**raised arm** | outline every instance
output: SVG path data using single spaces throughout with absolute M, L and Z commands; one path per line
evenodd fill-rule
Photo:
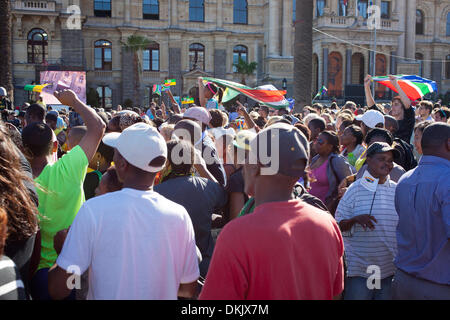
M 364 80 L 364 84 L 365 92 L 367 107 L 370 107 L 376 104 L 374 99 L 372 93 L 370 86 L 371 85 L 372 77 L 371 75 L 367 75 Z
M 93 109 L 89 107 L 79 100 L 75 93 L 71 90 L 66 89 L 62 91 L 55 91 L 54 96 L 63 104 L 72 107 L 82 118 L 87 128 L 87 132 L 81 140 L 79 145 L 83 150 L 88 160 L 91 161 L 103 136 L 106 126 L 102 120 Z
M 238 110 L 239 115 L 243 116 L 247 125 L 248 129 L 256 128 L 254 129 L 258 131 L 258 127 L 248 113 L 244 106 L 238 101 L 235 102 L 238 104 L 237 112 Z
M 393 75 L 389 75 L 390 82 L 391 82 L 398 92 L 401 100 L 406 109 L 409 109 L 411 106 L 411 101 L 407 96 L 398 83 L 398 79 L 394 76 Z
M 174 112 L 174 113 L 179 114 L 181 113 L 180 108 L 180 107 L 174 98 L 172 93 L 171 92 L 170 88 L 168 91 L 167 89 L 167 92 L 171 101 Z
M 206 108 L 206 100 L 204 94 L 205 86 L 203 85 L 203 81 L 201 77 L 198 77 L 199 96 L 200 105 Z

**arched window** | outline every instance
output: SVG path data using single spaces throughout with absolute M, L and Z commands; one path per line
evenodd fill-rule
M 147 50 L 143 50 L 143 67 L 144 71 L 159 71 L 159 44 L 155 42 L 150 45 Z
M 448 55 L 446 56 L 445 67 L 445 71 L 446 79 L 450 79 L 450 55 Z
M 317 0 L 316 3 L 316 16 L 318 17 L 323 16 L 324 12 L 324 9 L 326 5 L 326 0 Z
M 391 14 L 391 10 L 390 5 L 391 7 L 391 2 L 389 1 L 381 1 L 381 18 L 384 19 L 390 19 Z
M 248 62 L 248 51 L 247 47 L 240 45 L 233 47 L 233 72 L 237 72 L 237 68 L 236 70 L 235 64 L 238 64 L 239 60 L 240 59 L 241 59 L 246 62 Z
M 446 30 L 446 36 L 450 36 L 450 11 L 447 15 Z
M 233 15 L 233 22 L 236 24 L 246 24 L 248 23 L 247 18 L 248 20 L 248 8 L 247 1 L 245 0 L 234 0 Z
M 94 65 L 95 69 L 100 70 L 112 70 L 112 47 L 111 42 L 104 40 L 99 40 L 95 42 L 94 55 Z
M 105 86 L 99 86 L 101 87 L 97 87 L 97 92 L 99 96 L 101 105 L 102 108 L 107 109 L 111 109 L 112 107 L 112 91 L 109 87 Z
M 416 34 L 419 35 L 423 35 L 424 33 L 424 15 L 422 11 L 420 10 L 416 10 Z
M 111 0 L 94 0 L 94 15 L 97 17 L 111 17 Z
M 48 42 L 48 36 L 46 32 L 42 29 L 37 28 L 31 30 L 28 35 L 27 49 L 28 53 L 28 63 L 42 63 L 48 59 L 48 48 L 47 50 Z
M 202 0 L 190 0 L 189 3 L 189 21 L 198 22 L 204 22 L 204 1 Z
M 189 45 L 189 66 L 190 70 L 199 69 L 204 70 L 204 56 L 205 48 L 202 44 L 196 43 Z
M 143 19 L 146 19 L 159 20 L 159 1 L 157 0 L 143 0 Z

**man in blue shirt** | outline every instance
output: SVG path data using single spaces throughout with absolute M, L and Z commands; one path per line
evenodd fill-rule
M 450 158 L 450 125 L 443 123 L 435 123 L 430 125 L 424 130 L 421 142 L 423 156 L 420 161 L 418 167 L 404 174 L 397 186 L 395 198 L 396 210 L 399 216 L 397 231 L 398 252 L 395 262 L 397 269 L 394 277 L 393 288 L 393 299 L 450 299 Z

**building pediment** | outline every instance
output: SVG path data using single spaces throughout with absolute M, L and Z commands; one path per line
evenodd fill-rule
M 195 78 L 195 79 L 199 77 L 210 77 L 211 75 L 204 71 L 199 69 L 195 69 L 193 70 L 188 72 L 183 75 L 184 80 L 185 79 L 190 78 Z

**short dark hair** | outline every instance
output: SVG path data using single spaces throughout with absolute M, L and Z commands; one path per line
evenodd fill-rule
M 418 123 L 417 123 L 414 128 L 414 131 L 418 130 L 423 133 L 424 129 L 433 123 L 432 121 L 423 121 Z
M 30 157 L 34 157 L 45 156 L 50 154 L 52 147 L 53 135 L 53 131 L 48 125 L 44 123 L 35 122 L 23 128 L 22 135 L 22 142 L 25 149 L 29 154 Z
M 298 122 L 293 126 L 295 127 L 301 131 L 305 136 L 308 141 L 311 139 L 311 132 L 308 127 L 304 124 Z
M 193 165 L 194 159 L 194 148 L 190 142 L 186 140 L 172 140 L 167 143 L 168 160 L 171 167 L 173 173 L 177 175 L 185 175 L 191 173 Z M 174 164 L 172 156 L 176 156 L 183 160 L 182 163 Z M 184 161 L 187 154 L 189 158 L 189 161 Z M 173 152 L 177 145 L 177 152 Z
M 334 131 L 324 131 L 319 134 L 322 134 L 326 136 L 327 142 L 333 146 L 332 152 L 335 153 L 339 153 L 339 139 L 337 135 Z
M 223 118 L 222 113 L 220 110 L 216 109 L 213 109 L 209 110 L 211 117 L 210 123 L 211 127 L 216 128 L 222 127 L 223 123 Z
M 385 142 L 392 146 L 394 139 L 394 138 L 390 131 L 386 130 L 388 129 L 380 128 L 374 128 L 367 133 L 365 140 L 366 145 L 370 146 L 369 145 L 369 142 L 375 137 L 380 137 L 384 138 Z
M 430 114 L 433 110 L 433 103 L 429 101 L 422 101 L 420 102 L 420 106 L 421 106 L 428 110 Z
M 111 163 L 113 160 L 114 152 L 114 148 L 111 147 L 103 143 L 101 140 L 97 150 L 103 158 L 105 158 L 108 163 Z
M 309 125 L 311 125 L 315 128 L 319 128 L 321 132 L 325 130 L 326 126 L 326 121 L 322 118 L 315 118 L 309 121 Z
M 27 109 L 26 111 L 25 118 L 27 122 L 31 122 L 33 119 L 33 122 L 44 122 L 44 121 L 46 114 L 46 110 L 42 105 L 38 104 L 31 104 Z
M 431 124 L 424 129 L 421 142 L 421 146 L 423 150 L 433 151 L 438 149 L 445 143 L 450 139 L 450 124 L 440 122 L 436 122 Z
M 45 117 L 45 120 L 46 122 L 51 121 L 57 122 L 58 116 L 53 113 L 47 113 Z
M 358 145 L 362 143 L 364 139 L 364 136 L 362 132 L 361 128 L 355 125 L 351 125 L 346 128 L 347 129 L 349 129 L 351 133 L 356 139 L 356 145 Z

